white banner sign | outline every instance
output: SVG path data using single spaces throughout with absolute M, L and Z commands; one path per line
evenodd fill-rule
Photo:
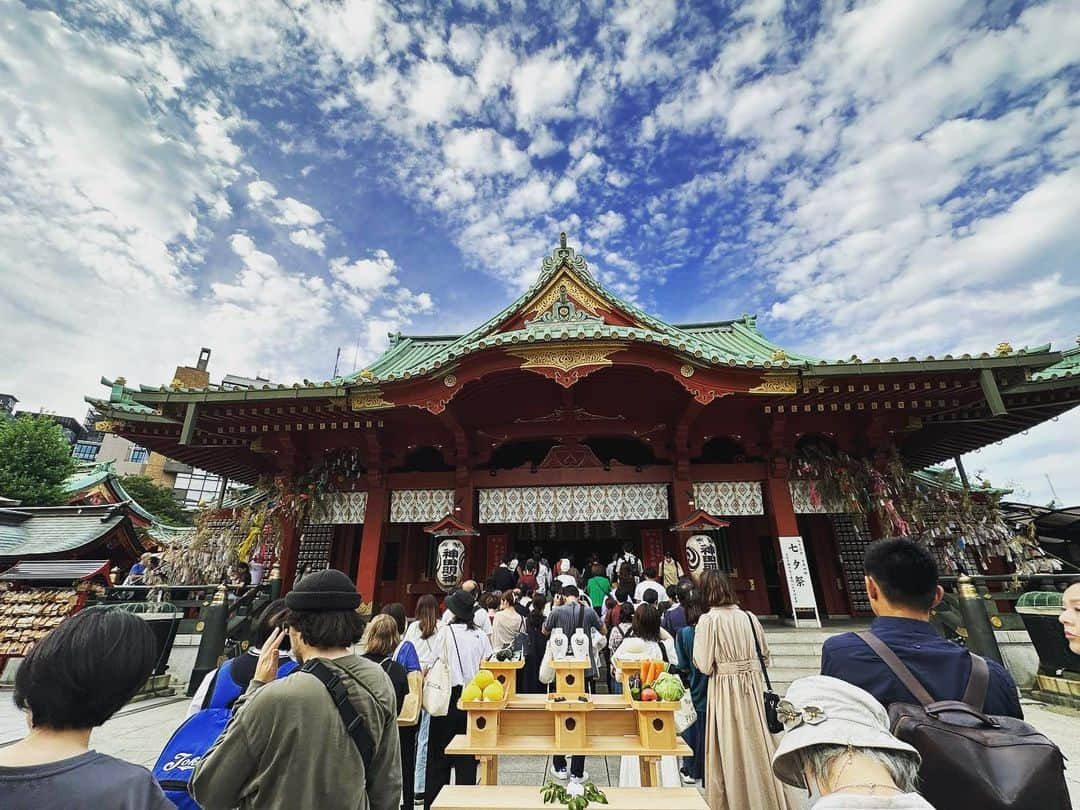
M 779 540 L 787 583 L 797 628 L 803 623 L 820 627 L 815 596 L 802 536 L 780 537 Z M 804 618 L 808 612 L 813 612 L 813 619 Z M 802 611 L 803 617 L 799 616 Z

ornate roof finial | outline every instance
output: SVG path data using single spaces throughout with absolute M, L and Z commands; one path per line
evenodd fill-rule
M 544 258 L 542 264 L 542 272 L 552 272 L 562 265 L 567 264 L 583 275 L 591 278 L 585 260 L 580 256 L 575 254 L 574 249 L 568 246 L 567 236 L 565 232 L 560 232 L 560 238 L 559 247 L 555 248 L 552 255 Z
M 995 353 L 999 356 L 1004 356 L 1012 353 L 1013 349 L 1008 342 L 1001 342 L 996 346 Z

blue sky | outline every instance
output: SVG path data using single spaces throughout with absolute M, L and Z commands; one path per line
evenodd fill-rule
M 259 372 L 282 380 L 329 377 L 338 346 L 346 372 L 378 355 L 389 331 L 457 333 L 482 321 L 530 282 L 562 229 L 606 284 L 669 321 L 698 321 L 756 312 L 764 332 L 791 349 L 830 358 L 982 352 L 999 343 L 1072 345 L 1080 329 L 1080 68 L 1080 7 L 1066 0 L 1042 3 L 913 0 L 873 3 L 502 2 L 388 3 L 371 0 L 85 0 L 71 5 L 0 0 L 0 322 L 6 326 L 0 388 L 18 394 L 24 406 L 77 414 L 102 373 L 157 384 L 209 345 L 214 374 Z M 1041 502 L 1050 498 L 1046 472 L 1063 500 L 1080 501 L 1080 474 L 1074 462 L 1080 419 L 1074 414 L 974 456 L 968 466 Z

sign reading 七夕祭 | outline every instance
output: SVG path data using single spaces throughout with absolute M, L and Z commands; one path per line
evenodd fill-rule
M 802 536 L 779 537 L 784 568 L 797 628 L 804 622 L 820 627 L 815 596 Z M 814 613 L 812 620 L 805 615 L 810 612 Z

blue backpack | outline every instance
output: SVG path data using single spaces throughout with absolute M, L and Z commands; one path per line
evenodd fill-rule
M 190 784 L 195 768 L 226 727 L 232 715 L 231 708 L 211 708 L 202 710 L 188 718 L 174 733 L 165 746 L 152 771 L 154 779 L 158 782 L 167 799 L 173 803 L 178 810 L 201 810 L 199 805 L 190 794 Z
M 245 690 L 231 678 L 231 666 L 235 659 L 230 659 L 216 671 L 205 708 L 185 720 L 168 741 L 151 772 L 168 799 L 180 810 L 202 810 L 190 793 L 190 783 L 197 765 L 224 730 L 233 714 L 232 706 Z M 289 660 L 279 665 L 278 678 L 284 677 L 297 668 L 296 661 Z

